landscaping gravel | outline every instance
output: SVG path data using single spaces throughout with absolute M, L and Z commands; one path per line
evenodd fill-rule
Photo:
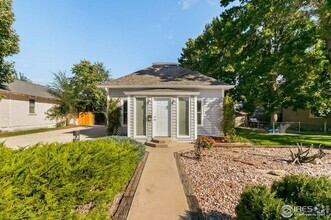
M 241 193 L 247 185 L 251 185 L 264 184 L 270 187 L 273 182 L 288 174 L 305 174 L 313 176 L 327 176 L 331 178 L 331 151 L 325 150 L 327 155 L 315 164 L 307 163 L 300 165 L 295 165 L 287 162 L 290 158 L 290 153 L 289 148 L 216 148 L 202 150 L 202 160 L 196 160 L 193 151 L 182 153 L 180 159 L 189 178 L 190 184 L 194 191 L 198 200 L 199 204 L 203 211 L 206 219 L 231 219 L 235 218 L 235 208 L 239 201 Z M 292 151 L 297 152 L 296 147 Z M 313 153 L 317 151 L 314 148 Z

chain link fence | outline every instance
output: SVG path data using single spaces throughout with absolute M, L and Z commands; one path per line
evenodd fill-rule
M 241 126 L 246 127 L 248 127 L 261 130 L 272 133 L 299 133 L 303 134 L 305 133 L 309 134 L 318 133 L 330 134 L 331 132 L 331 124 L 326 122 L 317 123 L 309 122 L 310 123 L 304 122 L 273 122 L 275 123 L 270 122 L 257 121 L 253 122 L 248 122 L 241 125 Z

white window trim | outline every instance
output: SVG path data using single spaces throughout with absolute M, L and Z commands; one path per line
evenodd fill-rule
M 127 136 L 130 137 L 131 137 L 131 125 L 132 127 L 131 122 L 131 96 L 129 96 L 127 97 L 128 105 L 128 114 L 127 129 Z
M 28 98 L 28 115 L 36 115 L 36 103 L 37 103 L 35 98 Z M 34 111 L 32 114 L 30 111 L 30 100 L 33 100 L 34 102 L 34 108 L 33 106 Z
M 147 126 L 147 113 L 148 115 L 147 108 L 147 96 L 137 96 L 135 97 L 134 98 L 134 104 L 133 108 L 134 112 L 133 111 L 134 124 L 131 126 L 135 126 L 133 128 L 134 134 L 134 138 L 141 139 L 147 139 L 147 131 L 148 133 Z M 146 130 L 146 135 L 136 135 L 136 99 L 139 98 L 145 98 L 146 112 L 146 124 L 145 122 Z
M 203 127 L 204 123 L 204 98 L 198 98 L 197 101 L 198 104 L 198 101 L 201 101 L 201 124 L 198 124 L 198 116 L 197 117 L 197 121 L 196 119 L 197 123 L 198 128 L 199 127 Z M 197 109 L 196 111 L 196 115 L 198 115 L 198 109 L 199 108 L 195 108 Z
M 128 99 L 126 98 L 121 98 L 121 126 L 123 127 L 127 127 L 128 125 L 128 117 L 129 113 L 128 112 L 129 112 Z M 124 101 L 125 101 L 127 102 L 127 124 L 125 124 L 123 123 L 124 115 L 124 110 L 123 105 L 124 107 Z
M 190 112 L 191 104 L 191 97 L 189 96 L 178 96 L 176 100 L 177 104 L 176 103 L 177 109 L 177 121 L 176 119 L 177 127 L 177 138 L 190 138 L 191 136 L 191 116 Z M 189 130 L 189 134 L 187 135 L 179 135 L 179 122 L 178 124 L 179 120 L 179 98 L 188 98 L 189 104 L 189 112 L 188 110 L 189 118 L 189 125 L 188 123 Z

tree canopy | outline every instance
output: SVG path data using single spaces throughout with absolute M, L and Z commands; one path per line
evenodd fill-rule
M 54 75 L 54 80 L 50 87 L 50 92 L 58 99 L 59 103 L 53 107 L 48 112 L 48 118 L 66 118 L 70 115 L 76 114 L 80 112 L 106 112 L 106 92 L 96 87 L 97 85 L 106 81 L 109 79 L 109 72 L 102 63 L 92 63 L 83 59 L 80 63 L 73 65 L 72 71 L 73 77 L 68 77 L 65 72 L 61 72 L 61 71 Z
M 84 60 L 79 63 L 74 65 L 72 69 L 73 76 L 71 79 L 71 84 L 72 84 L 77 101 L 76 107 L 79 112 L 100 112 L 104 111 L 106 101 L 106 97 L 105 92 L 97 87 L 98 84 L 106 82 L 109 78 L 109 72 L 102 63 L 97 62 L 93 64 L 88 61 Z
M 202 72 L 225 82 L 237 85 L 232 92 L 237 101 L 242 102 L 245 110 L 252 113 L 257 107 L 274 116 L 277 111 L 283 108 L 304 109 L 311 109 L 318 114 L 324 116 L 331 115 L 331 61 L 330 0 L 288 0 L 270 1 L 256 0 L 242 0 L 237 4 L 232 0 L 221 0 L 221 6 L 228 7 L 219 17 L 214 18 L 212 22 L 206 25 L 204 32 L 196 38 L 188 40 L 179 60 L 180 64 L 185 67 Z
M 12 0 L 0 0 L 0 84 L 5 83 L 11 82 L 14 78 L 15 71 L 13 62 L 10 62 L 4 59 L 9 56 L 19 53 L 19 37 L 16 33 L 12 26 L 15 20 L 14 14 L 12 10 Z
M 76 100 L 74 91 L 70 81 L 70 78 L 67 77 L 65 72 L 60 71 L 56 74 L 54 74 L 54 79 L 52 83 L 49 87 L 50 87 L 50 93 L 57 99 L 59 103 L 58 104 L 53 106 L 50 110 L 47 111 L 47 114 L 48 118 L 54 119 L 63 118 L 68 118 L 69 116 L 77 113 L 76 104 Z
M 32 80 L 27 77 L 26 75 L 21 72 L 15 72 L 14 77 L 14 79 L 26 82 L 28 82 L 32 83 Z

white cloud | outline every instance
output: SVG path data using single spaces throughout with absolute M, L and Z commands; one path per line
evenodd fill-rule
M 167 40 L 172 40 L 173 38 L 173 34 L 169 34 L 167 38 L 169 39 Z
M 191 6 L 191 5 L 196 3 L 198 0 L 179 0 L 178 4 L 182 6 L 183 10 L 188 10 Z

